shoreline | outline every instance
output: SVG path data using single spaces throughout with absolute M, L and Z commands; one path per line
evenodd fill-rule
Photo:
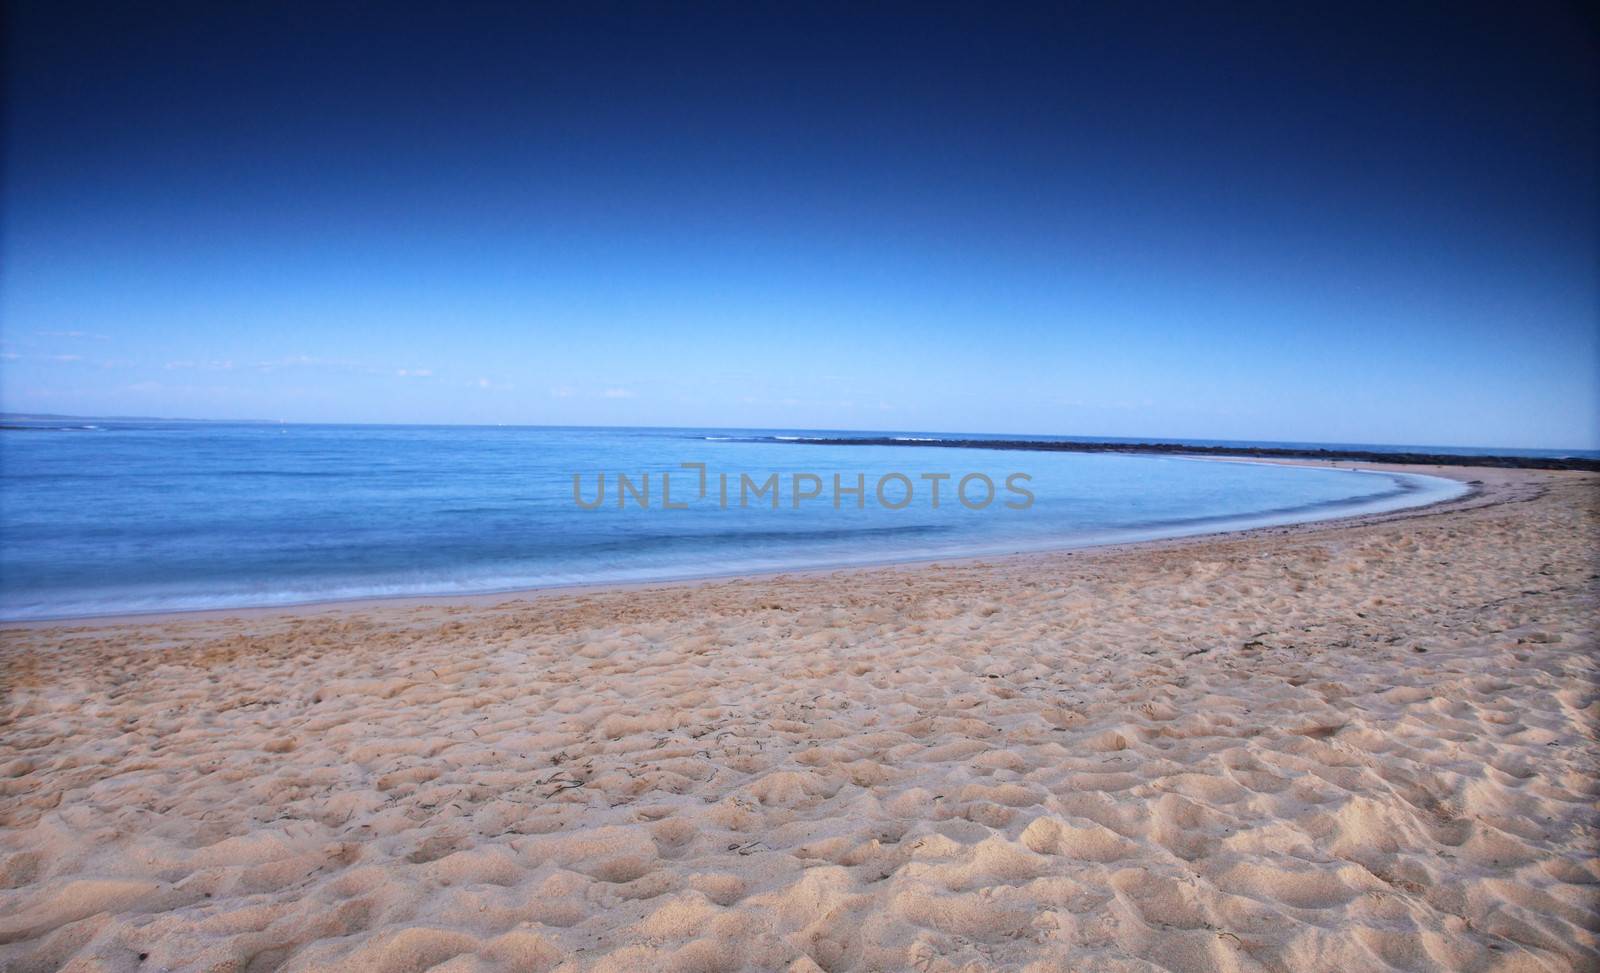
M 0 632 L 46 628 L 136 625 L 199 618 L 251 618 L 266 615 L 307 615 L 387 605 L 477 605 L 509 599 L 519 601 L 569 595 L 703 585 L 750 579 L 808 576 L 994 562 L 1006 559 L 1044 557 L 1180 543 L 1186 541 L 1306 528 L 1333 528 L 1413 515 L 1454 504 L 1465 504 L 1484 492 L 1481 481 L 1466 479 L 1467 475 L 1509 472 L 1501 467 L 1467 468 L 1452 466 L 1420 470 L 1409 464 L 1350 464 L 1345 460 L 1276 459 L 1252 456 L 1195 456 L 1183 457 L 1199 462 L 1229 462 L 1431 476 L 1467 484 L 1467 494 L 1389 510 L 1356 512 L 1324 518 L 1175 534 L 1156 538 L 1058 546 L 985 554 L 916 555 L 904 558 L 798 567 L 744 570 L 632 581 L 601 581 L 452 593 L 369 595 L 233 607 L 154 610 L 0 621 Z

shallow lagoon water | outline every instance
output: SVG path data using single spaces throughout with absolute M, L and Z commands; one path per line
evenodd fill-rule
M 578 584 L 642 581 L 1075 547 L 1327 518 L 1433 502 L 1466 492 L 1456 481 L 1424 476 L 1154 456 L 1025 452 L 919 447 L 820 446 L 775 440 L 827 431 L 509 427 L 425 427 L 87 421 L 46 423 L 0 431 L 0 618 L 23 619 L 287 604 L 368 597 L 466 593 Z M 958 480 L 971 473 L 989 477 L 996 499 L 982 510 L 969 509 L 954 496 Z M 913 484 L 912 502 L 898 510 L 880 505 L 874 486 L 892 472 Z M 617 505 L 616 476 L 640 484 L 648 472 L 652 486 L 649 509 Z M 766 496 L 739 505 L 740 474 L 759 484 L 778 473 L 779 503 Z M 590 511 L 574 503 L 573 476 L 590 503 L 600 474 L 608 476 L 607 502 Z M 793 503 L 794 474 L 816 475 L 822 495 Z M 833 476 L 848 488 L 863 480 L 866 495 L 833 501 Z M 662 474 L 671 475 L 672 502 L 688 509 L 662 509 Z M 925 474 L 947 474 L 937 509 Z M 1005 489 L 1010 475 L 1035 498 L 1024 510 L 1022 494 Z M 905 483 L 890 480 L 884 498 L 898 505 Z M 684 463 L 705 463 L 708 489 L 700 498 L 698 472 Z M 732 478 L 728 504 L 718 502 L 722 473 Z M 967 494 L 976 503 L 988 492 L 974 477 Z

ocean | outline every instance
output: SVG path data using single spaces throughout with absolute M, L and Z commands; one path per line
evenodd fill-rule
M 1025 452 L 904 446 L 824 446 L 786 441 L 790 437 L 841 435 L 935 438 L 937 433 L 625 428 L 382 426 L 91 420 L 9 421 L 0 434 L 0 618 L 14 620 L 293 604 L 358 598 L 490 592 L 552 586 L 661 580 L 1067 548 L 1327 518 L 1433 502 L 1463 493 L 1464 485 L 1435 477 L 1153 456 Z M 618 507 L 619 474 L 632 488 Z M 670 510 L 664 503 L 662 475 L 670 476 Z M 606 478 L 605 501 L 595 505 L 602 473 Z

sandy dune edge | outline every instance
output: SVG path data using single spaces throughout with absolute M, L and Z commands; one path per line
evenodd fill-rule
M 1421 516 L 1070 555 L 444 605 L 366 605 L 342 610 L 5 629 L 0 661 L 0 967 L 9 970 L 967 969 L 1094 970 L 1570 970 L 1600 965 L 1600 759 L 1595 651 L 1600 495 L 1594 475 L 1482 471 L 1482 497 Z

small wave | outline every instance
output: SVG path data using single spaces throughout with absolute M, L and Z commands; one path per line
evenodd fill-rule
M 0 423 L 0 430 L 15 431 L 59 432 L 96 431 L 102 428 L 96 425 L 72 425 L 21 423 Z

